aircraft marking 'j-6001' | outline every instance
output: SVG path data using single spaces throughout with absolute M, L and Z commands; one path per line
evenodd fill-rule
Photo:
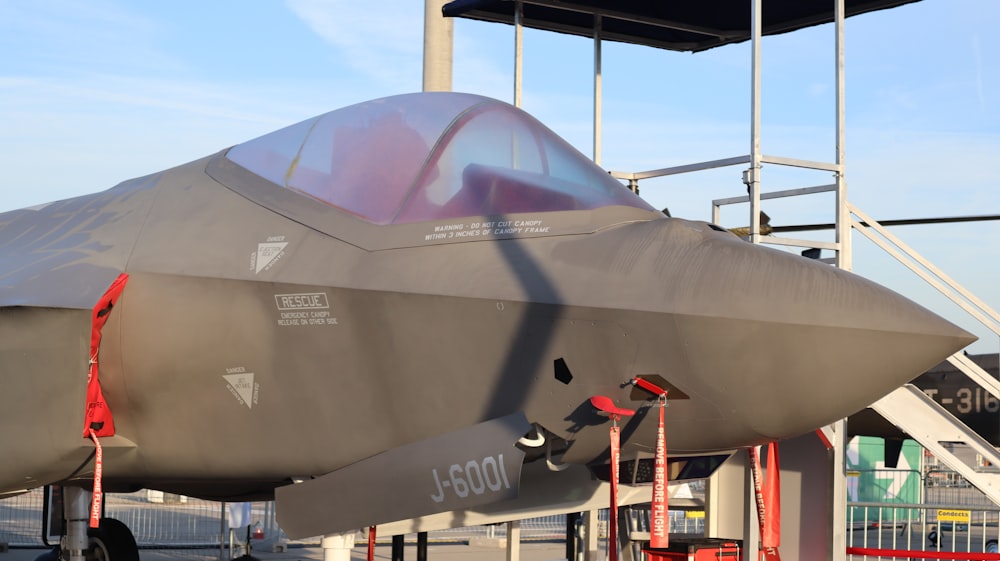
M 639 413 L 622 426 L 622 458 L 640 462 L 653 456 L 656 421 L 645 413 L 656 400 L 626 382 L 639 374 L 669 389 L 667 432 L 675 479 L 704 476 L 732 449 L 802 434 L 859 410 L 973 340 L 971 336 L 925 309 L 863 278 L 795 255 L 752 245 L 711 224 L 664 217 L 529 115 L 503 102 L 461 93 L 423 93 L 384 98 L 329 113 L 175 168 L 122 183 L 108 191 L 0 215 L 0 365 L 2 369 L 0 493 L 59 483 L 66 489 L 89 489 L 94 479 L 95 438 L 102 445 L 104 490 L 150 488 L 193 496 L 232 500 L 277 495 L 278 520 L 291 537 L 349 531 L 359 527 L 524 499 L 534 473 L 546 473 L 549 496 L 571 496 L 582 468 L 607 477 L 609 420 L 595 411 L 589 398 L 600 395 Z M 78 515 L 88 507 L 90 492 L 67 500 L 69 555 L 83 555 Z

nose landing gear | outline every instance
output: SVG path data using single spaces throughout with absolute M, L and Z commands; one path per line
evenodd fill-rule
M 34 561 L 139 561 L 138 546 L 132 533 L 124 523 L 112 518 L 101 518 L 97 528 L 89 528 L 90 508 L 90 493 L 83 488 L 67 486 L 62 488 L 63 496 L 64 533 L 59 547 L 37 557 Z
M 88 528 L 88 548 L 85 554 L 86 561 L 139 561 L 138 547 L 134 537 L 130 530 L 124 523 L 112 518 L 101 518 L 99 528 Z

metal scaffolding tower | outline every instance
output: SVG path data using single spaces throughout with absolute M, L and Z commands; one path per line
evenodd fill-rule
M 851 234 L 855 229 L 959 304 L 964 309 L 1000 336 L 1000 316 L 849 202 L 845 174 L 845 95 L 844 26 L 846 17 L 870 11 L 895 7 L 916 0 L 832 0 L 825 5 L 777 0 L 726 0 L 711 3 L 681 2 L 672 9 L 640 0 L 599 1 L 587 0 L 455 0 L 443 5 L 443 15 L 512 24 L 514 28 L 514 105 L 520 105 L 522 84 L 522 30 L 524 26 L 593 38 L 594 61 L 593 90 L 593 159 L 600 164 L 602 95 L 601 45 L 605 39 L 680 51 L 699 52 L 722 45 L 745 41 L 751 42 L 750 80 L 751 93 L 749 154 L 639 172 L 615 171 L 611 175 L 625 181 L 638 194 L 640 181 L 724 167 L 745 166 L 741 176 L 748 194 L 712 201 L 712 222 L 720 223 L 720 208 L 731 204 L 749 204 L 747 241 L 833 252 L 834 258 L 823 260 L 849 271 L 852 267 Z M 765 154 L 761 146 L 761 44 L 763 35 L 781 33 L 821 23 L 834 24 L 835 122 L 835 152 L 830 162 L 810 161 Z M 897 390 L 872 406 L 963 475 L 1000 504 L 1000 476 L 977 474 L 956 465 L 940 442 L 963 440 L 1000 465 L 996 452 L 949 414 L 909 386 Z M 833 192 L 835 200 L 834 240 L 820 241 L 763 235 L 761 220 L 762 200 Z M 846 419 L 821 430 L 825 441 L 831 444 L 829 459 L 819 461 L 828 470 L 827 521 L 833 526 L 822 549 L 829 559 L 846 559 Z M 764 164 L 816 170 L 833 174 L 833 183 L 779 191 L 763 191 L 761 170 Z M 743 478 L 742 501 L 743 533 L 748 551 L 756 551 L 757 537 L 749 520 L 756 520 L 746 482 L 746 465 L 737 466 L 733 479 Z M 959 353 L 949 360 L 999 399 L 1000 383 Z M 710 492 L 707 509 L 731 507 L 735 503 Z M 821 552 L 813 544 L 810 559 Z

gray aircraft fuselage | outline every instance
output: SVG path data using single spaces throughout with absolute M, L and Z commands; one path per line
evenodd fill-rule
M 413 163 L 394 165 L 408 147 L 388 147 L 385 134 L 372 143 L 373 160 L 308 160 L 367 146 L 363 130 L 352 143 L 342 123 L 322 149 L 301 145 L 273 178 L 244 166 L 267 159 L 252 150 L 236 148 L 94 194 L 0 215 L 0 450 L 0 492 L 90 479 L 94 444 L 82 437 L 93 307 L 121 272 L 128 282 L 100 332 L 99 381 L 117 433 L 103 439 L 105 485 L 113 489 L 152 488 L 225 500 L 269 494 L 296 479 L 324 476 L 402 448 L 414 463 L 394 460 L 392 473 L 424 482 L 431 501 L 413 512 L 452 509 L 464 499 L 441 485 L 456 464 L 470 483 L 474 471 L 486 474 L 474 492 L 519 476 L 502 465 L 519 445 L 528 463 L 545 457 L 510 440 L 506 459 L 498 447 L 462 457 L 468 427 L 544 436 L 564 464 L 606 464 L 609 420 L 598 415 L 588 400 L 600 394 L 640 414 L 623 421 L 623 458 L 653 453 L 656 415 L 646 415 L 654 401 L 626 383 L 637 375 L 657 376 L 669 385 L 666 431 L 671 455 L 703 455 L 798 435 L 854 413 L 973 340 L 968 334 L 907 299 L 856 275 L 788 253 L 752 245 L 710 224 L 663 217 L 619 185 L 606 203 L 568 191 L 569 179 L 552 180 L 567 148 L 535 131 L 535 120 L 505 104 L 459 93 L 401 95 L 405 123 L 418 130 L 423 104 L 448 107 L 456 115 Z M 476 213 L 413 219 L 421 188 L 409 186 L 401 206 L 379 214 L 380 181 L 364 174 L 356 183 L 371 192 L 346 211 L 294 185 L 307 164 L 350 183 L 338 164 L 416 170 L 417 180 L 384 180 L 427 186 L 427 209 L 462 204 Z M 482 118 L 491 134 L 463 136 L 466 124 Z M 476 163 L 501 151 L 513 153 L 509 166 Z M 303 137 L 318 143 L 325 121 L 321 119 Z M 526 162 L 530 143 L 540 154 L 534 168 Z M 456 455 L 437 466 L 431 456 L 443 451 Z M 452 170 L 467 153 L 471 162 Z

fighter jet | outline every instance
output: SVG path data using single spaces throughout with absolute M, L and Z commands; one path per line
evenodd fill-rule
M 276 496 L 280 523 L 291 537 L 352 531 L 358 527 L 514 500 L 534 473 L 544 472 L 551 488 L 570 496 L 581 479 L 558 472 L 568 465 L 607 478 L 609 418 L 595 407 L 637 411 L 622 421 L 622 458 L 651 459 L 657 423 L 647 414 L 656 397 L 628 383 L 638 377 L 668 389 L 667 434 L 675 479 L 706 475 L 731 450 L 798 435 L 856 412 L 972 341 L 972 336 L 916 304 L 861 277 L 799 256 L 751 245 L 714 224 L 664 217 L 530 115 L 501 101 L 459 93 L 419 93 L 379 99 L 327 113 L 175 168 L 127 181 L 104 192 L 0 214 L 0 493 L 59 483 L 67 490 L 65 555 L 81 560 L 96 538 L 113 558 L 134 559 L 134 539 L 120 523 L 105 520 L 86 537 L 91 485 L 108 491 L 147 488 L 212 499 L 236 500 Z

